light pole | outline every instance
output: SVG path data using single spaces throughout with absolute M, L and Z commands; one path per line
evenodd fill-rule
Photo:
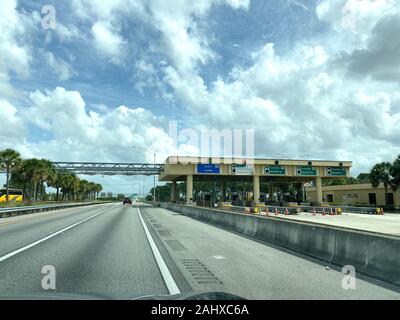
M 142 177 L 142 197 L 144 197 L 144 174 Z
M 154 206 L 156 202 L 155 195 L 155 184 L 156 184 L 155 180 L 156 178 L 154 174 L 153 179 L 153 202 Z M 156 155 L 155 151 L 154 153 L 154 163 L 153 163 L 155 166 Z
M 156 178 L 154 174 L 153 179 L 153 203 L 155 206 L 155 184 L 156 186 L 155 178 Z M 139 149 L 146 152 L 147 150 L 141 147 L 135 146 L 134 146 L 131 148 L 138 149 Z M 156 152 L 154 152 L 154 156 L 153 163 L 155 166 L 156 158 Z M 143 178 L 143 188 L 142 188 L 144 191 L 144 175 Z M 144 195 L 144 192 L 143 193 Z

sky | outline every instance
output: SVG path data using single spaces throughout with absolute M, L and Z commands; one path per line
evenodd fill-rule
M 200 150 L 184 136 L 184 128 L 200 132 L 204 128 L 220 130 L 254 129 L 254 157 L 344 160 L 353 160 L 352 175 L 368 171 L 377 162 L 394 160 L 399 153 L 400 139 L 400 1 L 394 0 L 132 0 L 86 0 L 58 1 L 1 0 L 0 5 L 0 149 L 14 148 L 25 158 L 36 157 L 59 161 L 151 162 L 156 152 L 156 162 L 162 163 L 168 155 L 193 155 Z M 142 177 L 97 177 L 86 178 L 103 184 L 105 191 L 129 193 L 142 191 Z M 177 123 L 179 135 L 178 143 L 169 133 L 170 123 Z M 152 177 L 145 177 L 146 190 L 152 186 Z

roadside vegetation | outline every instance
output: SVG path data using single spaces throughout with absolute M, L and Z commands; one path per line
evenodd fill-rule
M 23 195 L 24 203 L 36 203 L 41 202 L 48 203 L 49 200 L 54 201 L 76 201 L 91 200 L 95 199 L 102 190 L 102 185 L 96 183 L 81 179 L 74 174 L 66 171 L 60 171 L 55 168 L 51 161 L 44 159 L 38 159 L 34 158 L 28 159 L 22 159 L 20 155 L 17 151 L 10 149 L 0 151 L 0 165 L 6 173 L 6 184 L 3 186 L 6 190 L 6 204 L 11 205 L 8 197 L 10 189 L 21 189 Z M 51 187 L 56 189 L 56 193 L 55 197 L 50 198 L 46 191 L 46 187 Z

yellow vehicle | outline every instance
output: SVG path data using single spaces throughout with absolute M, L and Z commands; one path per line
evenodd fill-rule
M 9 189 L 9 202 L 22 202 L 23 198 L 23 194 L 21 189 Z M 6 202 L 6 189 L 0 189 L 0 203 Z

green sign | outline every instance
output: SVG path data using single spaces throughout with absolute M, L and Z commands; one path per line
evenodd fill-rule
M 345 176 L 347 175 L 346 170 L 344 167 L 328 167 L 327 170 L 327 175 L 330 176 Z
M 297 175 L 306 176 L 317 176 L 317 172 L 316 168 L 315 168 L 311 166 L 298 166 L 297 169 Z
M 232 173 L 238 175 L 252 175 L 254 172 L 254 166 L 243 164 L 233 164 L 232 167 Z
M 283 167 L 279 165 L 267 165 L 265 168 L 265 174 L 276 175 L 285 175 L 286 173 L 286 169 Z

